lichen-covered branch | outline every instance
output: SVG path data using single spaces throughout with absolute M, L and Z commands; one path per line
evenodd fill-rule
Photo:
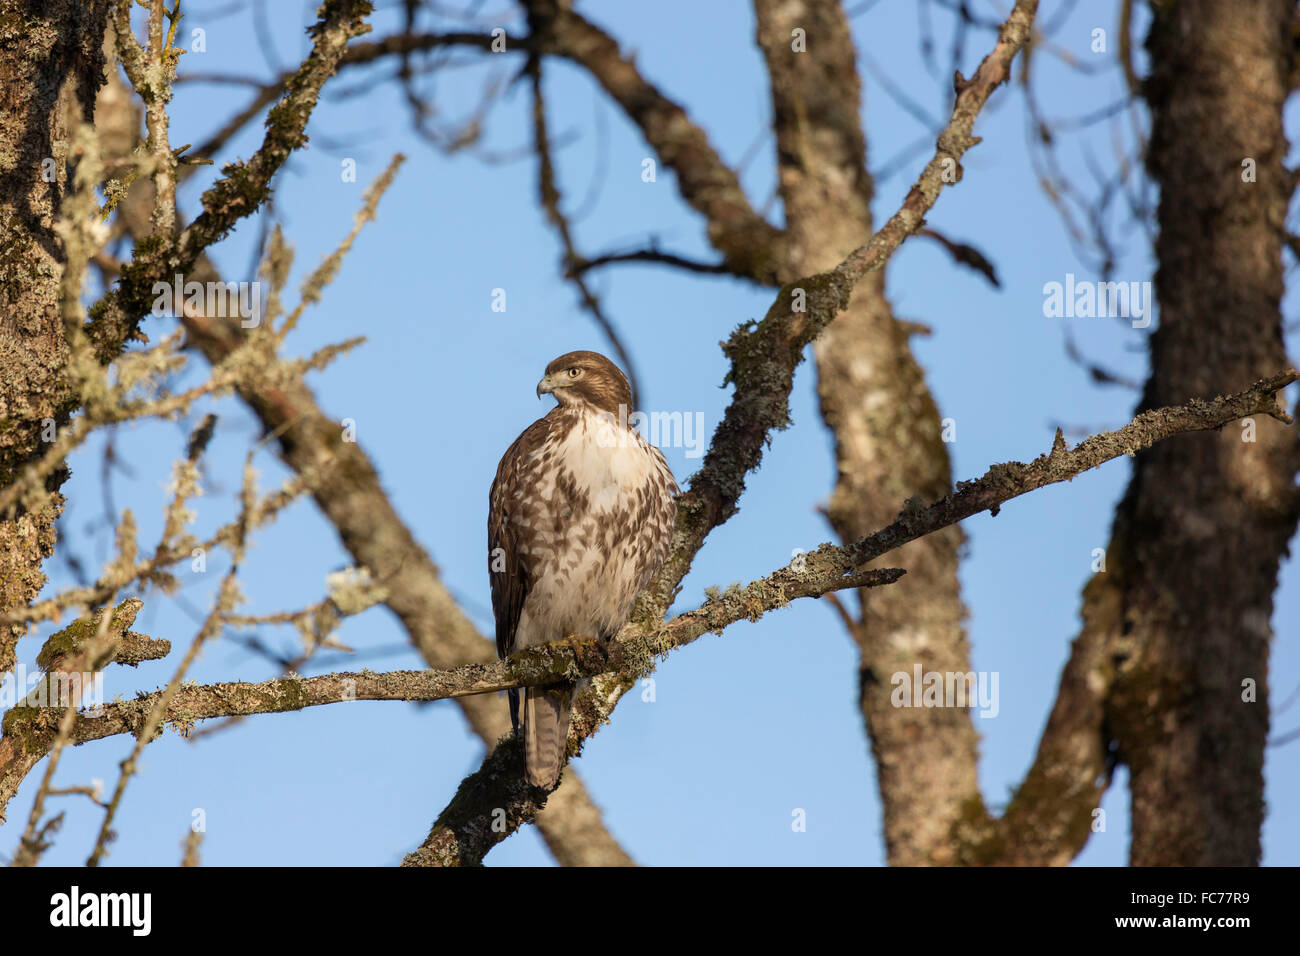
M 655 659 L 742 619 L 753 620 L 800 597 L 817 597 L 839 588 L 880 586 L 891 583 L 903 575 L 900 569 L 855 570 L 846 555 L 833 547 L 811 553 L 797 567 L 780 569 L 744 588 L 733 587 L 654 630 L 612 643 L 578 637 L 524 649 L 505 659 L 444 670 L 336 673 L 307 678 L 291 676 L 254 684 L 235 682 L 189 686 L 179 682 L 197 649 L 226 618 L 226 612 L 210 615 L 172 681 L 164 689 L 126 701 L 103 705 L 98 716 L 78 716 L 67 737 L 78 744 L 128 732 L 138 737 L 142 748 L 167 722 L 187 732 L 197 720 L 281 712 L 354 700 L 429 701 L 464 698 L 530 686 L 540 686 L 623 670 L 640 671 L 651 669 Z M 38 755 L 55 740 L 62 709 L 29 704 L 8 712 L 4 735 L 18 741 L 23 754 Z M 130 624 L 141 602 L 125 601 L 114 615 L 109 636 L 114 643 Z M 114 656 L 97 645 L 94 662 L 78 658 L 78 666 L 101 666 Z M 96 618 L 76 626 L 78 635 L 87 627 L 108 628 Z
M 899 210 L 884 227 L 832 271 L 785 284 L 762 322 L 743 324 L 723 347 L 732 363 L 728 379 L 736 391 L 713 438 L 703 466 L 679 500 L 677 522 L 669 557 L 657 577 L 639 600 L 628 627 L 650 627 L 664 615 L 710 530 L 734 514 L 748 472 L 757 467 L 772 432 L 789 424 L 788 398 L 803 349 L 847 304 L 858 279 L 881 266 L 904 239 L 923 224 L 923 218 L 946 183 L 952 182 L 962 155 L 976 142 L 970 134 L 976 116 L 995 88 L 1006 80 L 1014 54 L 1027 42 L 1037 0 L 1018 0 L 990 53 L 969 82 L 961 81 L 950 122 L 938 139 L 935 153 Z M 550 36 L 568 36 L 571 57 L 592 71 L 617 101 L 619 91 L 629 95 L 628 112 L 643 117 L 647 137 L 658 149 L 657 122 L 665 119 L 674 134 L 699 147 L 685 113 L 645 86 L 634 66 L 620 58 L 614 41 L 567 10 L 560 10 L 547 0 L 541 12 L 553 19 Z M 596 680 L 593 692 L 580 695 L 575 707 L 571 740 L 581 741 L 596 730 L 631 684 L 615 676 Z M 479 818 L 448 809 L 450 821 L 469 819 L 464 826 L 435 826 L 425 844 L 438 843 L 439 851 L 431 856 L 414 853 L 412 861 L 478 860 L 493 843 L 459 847 L 460 841 L 478 832 Z M 491 804 L 506 811 L 510 831 L 533 816 L 540 805 L 530 793 L 515 792 L 512 803 Z M 675 156 L 714 155 L 704 139 L 706 152 L 679 149 L 680 143 L 663 143 Z M 490 756 L 481 771 L 489 778 L 500 769 L 499 756 Z M 461 808 L 476 785 L 467 780 L 453 805 Z M 714 235 L 715 226 L 731 219 L 710 219 L 714 245 L 730 256 Z M 714 195 L 730 197 L 725 181 Z M 529 9 L 536 15 L 540 8 L 536 2 Z M 715 166 L 704 164 L 725 180 Z
M 172 46 L 179 17 L 179 0 L 169 16 L 162 0 L 151 0 L 148 28 L 147 54 L 133 35 L 130 21 L 132 0 L 118 0 L 113 22 L 118 55 L 133 86 L 144 102 L 148 135 L 146 146 L 154 179 L 156 198 L 152 219 L 155 234 L 168 235 L 174 230 L 176 212 L 177 160 L 171 149 L 168 133 L 169 120 L 166 108 L 171 98 L 178 53 Z M 164 18 L 170 18 L 172 25 L 164 40 Z
M 1250 415 L 1270 415 L 1290 424 L 1290 417 L 1279 407 L 1277 393 L 1300 377 L 1296 370 L 1287 370 L 1234 395 L 1145 412 L 1117 431 L 1094 435 L 1070 450 L 1059 432 L 1051 450 L 1028 463 L 1011 462 L 994 465 L 978 480 L 958 483 L 955 492 L 927 506 L 913 503 L 890 525 L 848 546 L 823 545 L 804 557 L 803 569 L 786 568 L 746 588 L 726 593 L 662 626 L 631 624 L 611 646 L 625 657 L 616 673 L 624 683 L 644 673 L 656 655 L 685 643 L 726 621 L 755 616 L 796 596 L 812 596 L 838 589 L 890 583 L 902 575 L 898 569 L 862 570 L 862 566 L 914 540 L 986 510 L 994 514 L 1010 500 L 1047 485 L 1067 481 L 1110 460 L 1139 452 L 1176 434 L 1215 429 Z M 476 865 L 496 845 L 545 805 L 546 793 L 524 782 L 520 748 L 513 737 L 503 741 L 474 773 L 467 777 L 420 847 L 408 855 L 403 865 Z M 617 702 L 617 697 L 603 699 L 600 686 L 580 698 L 568 755 L 574 756 Z M 570 660 L 562 642 L 545 646 L 547 667 Z M 565 673 L 568 678 L 605 672 L 578 665 Z M 577 663 L 585 648 L 599 645 L 578 643 L 571 650 Z
M 370 30 L 365 21 L 373 6 L 368 0 L 326 0 L 321 7 L 321 18 L 309 31 L 313 39 L 312 51 L 287 84 L 285 97 L 269 112 L 264 142 L 249 160 L 225 166 L 224 175 L 201 198 L 203 212 L 176 236 L 156 236 L 137 242 L 131 263 L 123 268 L 117 289 L 94 306 L 88 331 L 103 362 L 111 361 L 134 335 L 138 322 L 151 308 L 153 284 L 187 272 L 204 249 L 223 238 L 239 220 L 254 213 L 268 197 L 271 179 L 291 153 L 307 144 L 304 129 L 318 100 L 321 87 L 337 68 L 350 40 Z
M 203 646 L 221 633 L 223 615 L 230 613 L 241 599 L 238 584 L 238 574 L 245 555 L 250 531 L 257 525 L 254 517 L 258 502 L 251 450 L 244 466 L 236 537 L 231 547 L 231 562 L 218 587 L 216 600 L 179 663 L 171 679 L 147 711 L 138 730 L 136 743 L 131 752 L 121 763 L 118 779 L 107 805 L 96 840 L 86 864 L 89 868 L 98 866 L 107 852 L 108 845 L 115 837 L 112 825 L 129 781 L 136 772 L 140 755 L 162 725 L 169 704 L 179 690 L 187 672 L 197 658 Z
M 762 322 L 740 325 L 723 347 L 732 363 L 728 378 L 736 390 L 712 441 L 702 468 L 679 503 L 677 535 L 667 563 L 652 588 L 652 604 L 663 612 L 671 603 L 671 597 L 710 530 L 735 513 L 747 473 L 758 466 L 771 433 L 789 425 L 788 400 L 795 370 L 802 360 L 804 348 L 847 306 L 857 282 L 867 273 L 879 269 L 904 240 L 920 227 L 944 186 L 951 183 L 965 151 L 979 141 L 970 135 L 974 120 L 992 92 L 1009 74 L 1011 60 L 1027 39 L 1037 0 L 1019 0 L 1000 32 L 997 44 L 969 82 L 962 80 L 949 124 L 938 138 L 935 152 L 898 210 L 881 229 L 831 271 L 784 284 Z

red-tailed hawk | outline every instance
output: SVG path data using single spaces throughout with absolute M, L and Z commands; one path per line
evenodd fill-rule
M 489 567 L 498 654 L 503 657 L 521 648 L 574 636 L 611 639 L 626 621 L 637 593 L 649 582 L 666 557 L 674 525 L 676 484 L 662 453 L 628 425 L 632 396 L 626 377 L 610 360 L 595 352 L 575 350 L 551 361 L 535 391 L 552 394 L 559 404 L 520 435 L 503 456 L 489 494 Z M 570 686 L 525 689 L 523 715 L 527 781 L 546 788 L 556 785 L 564 759 L 574 688 Z M 519 693 L 512 689 L 510 697 L 512 724 L 519 730 Z

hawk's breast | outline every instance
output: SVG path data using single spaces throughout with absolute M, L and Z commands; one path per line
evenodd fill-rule
M 615 417 L 585 410 L 563 415 L 524 465 L 528 478 L 521 489 L 520 546 L 528 552 L 532 580 L 516 632 L 515 647 L 555 640 L 574 633 L 592 637 L 612 634 L 625 622 L 636 594 L 645 586 L 665 558 L 673 527 L 675 482 L 661 453 Z

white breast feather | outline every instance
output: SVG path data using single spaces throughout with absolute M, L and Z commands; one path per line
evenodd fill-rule
M 665 485 L 676 490 L 670 471 L 659 452 L 612 417 L 591 412 L 583 414 L 558 443 L 544 445 L 535 452 L 543 471 L 530 494 L 542 502 L 541 514 L 531 523 L 534 578 L 516 630 L 515 647 L 523 647 L 576 634 L 594 637 L 624 624 L 634 598 L 662 562 L 670 540 L 674 506 L 670 499 L 656 502 L 645 521 L 633 520 L 645 492 Z M 560 482 L 571 484 L 579 499 L 586 497 L 586 506 L 575 513 L 556 494 Z

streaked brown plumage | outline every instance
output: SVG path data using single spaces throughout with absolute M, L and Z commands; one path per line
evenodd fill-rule
M 503 657 L 521 648 L 577 635 L 590 638 L 611 639 L 625 622 L 635 597 L 664 562 L 671 539 L 677 486 L 661 452 L 627 425 L 632 394 L 619 368 L 597 352 L 575 351 L 551 361 L 536 393 L 553 395 L 559 404 L 518 437 L 502 457 L 489 495 L 489 568 L 498 654 Z M 563 767 L 574 687 L 566 685 L 553 688 L 526 688 L 522 717 L 527 779 L 535 785 L 553 788 Z M 519 729 L 519 694 L 510 692 L 512 723 Z

